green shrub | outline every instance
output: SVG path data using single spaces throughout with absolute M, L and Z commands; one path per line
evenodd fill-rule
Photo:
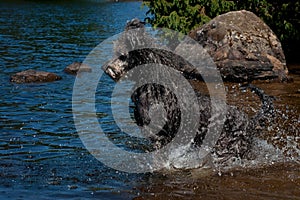
M 225 13 L 229 11 L 245 9 L 251 11 L 265 21 L 276 34 L 281 41 L 284 47 L 286 52 L 291 53 L 297 51 L 293 48 L 298 48 L 300 40 L 300 2 L 296 0 L 227 0 L 159 0 L 155 1 L 153 0 L 145 2 L 149 9 L 147 13 L 146 21 L 155 27 L 163 27 L 178 31 L 182 33 L 186 34 L 191 30 L 202 25 L 218 15 Z
M 147 15 L 150 15 L 150 17 L 146 18 L 146 21 L 155 27 L 162 27 L 167 28 L 181 32 L 187 34 L 191 30 L 207 22 L 212 18 L 218 15 L 229 11 L 234 8 L 234 3 L 230 1 L 220 0 L 173 0 L 175 1 L 167 0 L 162 0 L 158 1 L 149 1 L 145 3 L 149 8 Z

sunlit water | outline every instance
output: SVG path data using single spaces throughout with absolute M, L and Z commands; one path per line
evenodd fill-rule
M 25 3 L 20 1 L 0 1 L 0 85 L 1 90 L 0 107 L 0 198 L 23 199 L 64 199 L 68 198 L 87 199 L 93 198 L 98 199 L 168 199 L 181 199 L 187 197 L 191 199 L 205 199 L 226 198 L 239 199 L 243 197 L 250 198 L 261 196 L 265 199 L 272 199 L 276 198 L 293 199 L 299 198 L 300 176 L 299 165 L 290 161 L 295 160 L 299 162 L 299 127 L 300 113 L 299 104 L 299 74 L 294 73 L 295 82 L 284 86 L 280 84 L 265 84 L 259 85 L 275 96 L 280 97 L 277 104 L 278 112 L 277 124 L 273 124 L 259 141 L 266 153 L 261 153 L 259 159 L 248 165 L 249 169 L 240 169 L 222 173 L 202 170 L 163 172 L 159 172 L 152 174 L 129 174 L 116 171 L 107 167 L 97 160 L 86 150 L 78 136 L 74 124 L 72 112 L 72 91 L 75 77 L 64 73 L 63 68 L 75 61 L 82 61 L 93 48 L 105 39 L 122 31 L 127 20 L 136 17 L 143 19 L 145 15 L 145 9 L 141 9 L 141 2 L 111 3 L 100 1 L 67 1 L 66 3 L 29 1 Z M 104 131 L 110 134 L 112 140 L 132 148 L 134 144 L 121 134 L 112 117 L 109 107 L 111 91 L 114 82 L 105 75 L 102 81 L 106 84 L 99 93 L 101 94 L 102 107 L 97 107 L 97 115 Z M 9 82 L 10 75 L 16 72 L 32 68 L 56 73 L 63 77 L 61 81 L 51 83 L 18 85 Z M 256 109 L 249 99 L 241 104 L 252 111 Z M 238 96 L 231 95 L 231 103 L 236 104 L 241 103 Z M 274 156 L 266 162 L 267 166 L 263 166 L 265 156 Z M 267 141 L 278 148 L 268 148 Z M 284 145 L 289 141 L 291 151 Z M 238 167 L 243 167 L 243 163 L 237 163 Z M 281 159 L 284 153 L 288 159 Z

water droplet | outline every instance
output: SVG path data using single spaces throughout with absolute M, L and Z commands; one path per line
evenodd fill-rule
M 222 176 L 222 172 L 220 171 L 218 171 L 218 175 L 221 176 Z

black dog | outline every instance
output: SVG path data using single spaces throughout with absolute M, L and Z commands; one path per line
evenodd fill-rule
M 261 110 L 253 117 L 249 119 L 248 115 L 233 106 L 228 106 L 225 122 L 220 135 L 214 147 L 213 152 L 219 160 L 221 162 L 233 157 L 246 158 L 251 150 L 253 145 L 253 140 L 259 128 L 264 127 L 265 121 L 272 117 L 274 112 L 273 102 L 273 98 L 267 95 L 260 89 L 249 84 L 243 88 L 249 88 L 260 97 L 262 104 Z M 154 147 L 158 149 L 170 142 L 175 136 L 179 129 L 181 121 L 181 111 L 176 95 L 170 89 L 158 84 L 145 84 L 137 89 L 132 95 L 132 100 L 135 106 L 134 115 L 136 121 L 139 126 L 148 126 L 151 122 L 150 108 L 157 104 L 161 104 L 166 113 L 165 122 L 158 132 L 149 133 L 151 140 L 153 141 Z M 115 59 L 103 66 L 104 71 L 112 78 L 117 81 L 131 69 L 141 64 L 154 63 L 161 63 L 182 72 L 187 78 L 201 79 L 201 76 L 194 74 L 189 64 L 167 51 L 163 50 L 144 49 L 140 49 L 128 52 L 124 51 L 119 53 Z M 194 147 L 200 147 L 207 133 L 209 124 L 214 123 L 210 121 L 212 108 L 210 97 L 196 92 L 198 103 L 201 109 L 199 115 L 199 122 L 197 131 L 193 140 Z M 143 23 L 139 23 L 136 19 L 127 24 L 126 30 L 131 30 L 130 26 L 139 28 L 143 27 Z M 128 42 L 118 42 L 118 48 L 127 48 Z M 128 36 L 127 41 L 136 41 L 135 36 Z M 141 28 L 141 33 L 144 37 L 148 37 L 142 32 Z

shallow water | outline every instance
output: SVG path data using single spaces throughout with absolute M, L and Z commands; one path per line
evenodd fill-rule
M 299 152 L 299 135 L 300 101 L 299 90 L 300 76 L 297 70 L 293 70 L 294 83 L 284 84 L 277 83 L 257 84 L 269 94 L 276 96 L 277 120 L 269 130 L 263 133 L 261 139 L 265 139 L 279 148 L 285 155 L 287 159 L 278 163 L 272 161 L 264 163 L 260 158 L 260 167 L 256 162 L 247 169 L 231 169 L 220 176 L 210 170 L 200 170 L 165 172 L 159 172 L 152 174 L 129 174 L 116 171 L 107 167 L 94 158 L 85 148 L 79 138 L 74 125 L 72 110 L 72 91 L 75 77 L 61 72 L 65 67 L 75 61 L 82 61 L 93 48 L 105 39 L 123 30 L 125 21 L 135 17 L 144 18 L 145 9 L 140 9 L 141 2 L 111 3 L 96 1 L 68 1 L 64 3 L 49 1 L 29 1 L 25 3 L 21 1 L 0 1 L 0 86 L 1 90 L 0 111 L 0 199 L 27 199 L 31 198 L 40 199 L 88 199 L 92 198 L 101 199 L 180 199 L 184 198 L 195 199 L 238 199 L 243 198 L 250 199 L 254 198 L 271 199 L 295 199 L 300 198 L 299 190 L 300 182 L 299 165 L 292 160 L 299 161 L 299 156 L 294 153 Z M 55 72 L 62 76 L 63 80 L 51 83 L 18 85 L 9 82 L 10 75 L 16 72 L 30 68 Z M 234 92 L 237 86 L 228 85 L 228 101 L 232 104 L 238 104 L 250 114 L 257 109 L 257 99 L 249 93 L 246 99 L 242 96 L 246 94 Z M 124 138 L 114 122 L 108 107 L 104 106 L 98 109 L 98 114 L 104 130 L 112 134 L 112 139 L 117 143 L 124 143 Z M 107 85 L 101 92 L 104 102 L 109 102 L 110 90 L 113 85 L 113 81 L 105 75 L 103 79 Z
M 299 165 L 287 163 L 282 163 L 266 167 L 246 169 L 234 170 L 221 175 L 206 172 L 194 170 L 186 172 L 176 172 L 159 175 L 155 174 L 148 178 L 150 183 L 138 187 L 142 191 L 139 197 L 134 198 L 137 199 L 299 199 L 300 193 L 299 189 L 300 185 L 299 175 L 300 177 Z

